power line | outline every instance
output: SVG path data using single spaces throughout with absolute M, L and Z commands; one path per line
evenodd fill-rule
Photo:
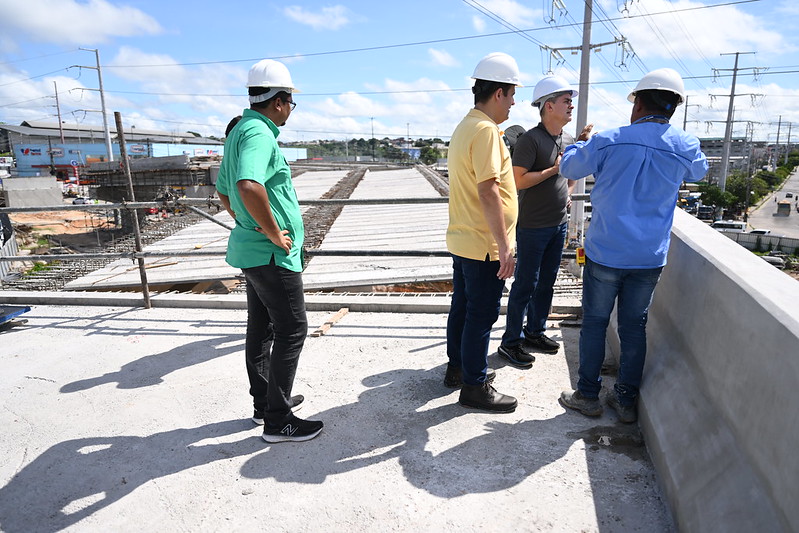
M 46 58 L 71 53 L 78 51 L 78 49 L 74 49 L 66 51 L 59 52 L 32 57 L 9 61 L 0 62 L 0 65 L 14 64 L 24 62 Z
M 686 36 L 692 47 L 702 59 L 707 66 L 712 70 L 714 66 L 703 52 L 696 42 L 691 32 L 688 31 L 683 22 L 681 17 L 677 16 L 677 9 L 671 11 L 674 13 L 674 18 L 684 35 Z M 673 3 L 673 0 L 669 1 Z
M 2 87 L 35 79 L 39 78 L 59 72 L 68 70 L 68 68 L 63 68 L 50 72 L 15 81 L 2 84 L 0 84 L 0 87 Z
M 0 108 L 7 107 L 11 107 L 30 102 L 38 100 L 46 99 L 47 98 L 51 98 L 51 96 L 42 96 L 23 101 L 7 104 L 0 105 Z
M 466 92 L 472 88 L 454 88 L 452 89 L 422 89 L 395 91 L 342 91 L 330 93 L 301 93 L 301 97 L 314 96 L 338 96 L 345 92 L 351 92 L 358 95 L 408 94 Z M 107 93 L 159 96 L 207 97 L 245 98 L 247 94 L 201 93 L 173 93 L 138 91 L 106 90 Z M 628 85 L 637 83 L 638 79 L 630 80 L 619 79 L 615 80 L 597 81 L 589 83 L 593 86 L 602 85 L 624 84 Z M 719 74 L 717 75 L 687 76 L 682 79 L 686 80 L 718 79 L 732 77 L 732 75 Z M 761 76 L 799 73 L 799 70 L 790 70 L 786 71 L 766 71 L 758 74 Z M 91 90 L 86 88 L 79 87 L 68 90 Z M 574 69 L 570 67 L 574 74 Z
M 543 47 L 543 43 L 528 35 L 525 32 L 481 4 L 475 0 L 461 0 L 466 4 L 487 16 L 493 20 L 499 23 L 503 26 L 512 30 L 516 34 L 529 41 Z
M 294 59 L 300 57 L 311 57 L 371 51 L 390 49 L 404 47 L 426 45 L 502 36 L 513 34 L 533 32 L 572 27 L 582 25 L 575 23 L 564 24 L 535 28 L 498 32 L 487 34 L 438 39 L 396 44 L 327 51 L 276 56 L 271 57 L 268 59 Z M 259 61 L 264 57 L 253 58 L 181 63 L 155 64 L 109 65 L 104 65 L 104 68 L 142 68 L 210 65 Z M 672 14 L 676 12 L 686 12 L 759 2 L 764 0 L 736 0 L 734 1 L 686 8 L 679 10 L 671 10 L 647 14 L 652 16 Z M 642 17 L 646 15 L 632 15 L 627 17 L 622 16 L 610 18 L 600 22 L 623 20 L 628 20 L 634 18 Z
M 640 9 L 644 14 L 642 18 L 649 27 L 652 32 L 668 52 L 671 57 L 679 64 L 683 71 L 689 74 L 692 74 L 687 65 L 683 62 L 681 57 L 675 52 L 668 40 L 654 21 L 650 21 L 651 15 L 647 12 L 645 7 L 639 3 Z

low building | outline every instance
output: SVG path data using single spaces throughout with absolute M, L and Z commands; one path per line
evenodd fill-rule
M 700 140 L 700 145 L 708 160 L 709 169 L 704 181 L 711 183 L 718 183 L 721 172 L 721 166 L 724 144 L 724 138 L 705 138 Z M 732 137 L 730 146 L 728 171 L 739 170 L 746 170 L 750 155 L 751 145 L 745 137 Z
M 52 175 L 63 181 L 68 180 L 83 168 L 92 163 L 109 160 L 103 127 L 97 126 L 71 126 L 48 122 L 24 121 L 18 126 L 0 125 L 0 144 L 7 144 L 16 161 L 16 174 L 21 177 Z M 218 139 L 199 137 L 189 133 L 176 133 L 131 127 L 124 130 L 127 153 L 132 158 L 177 155 L 222 155 L 224 143 Z M 120 153 L 116 128 L 110 128 L 113 159 L 118 159 Z

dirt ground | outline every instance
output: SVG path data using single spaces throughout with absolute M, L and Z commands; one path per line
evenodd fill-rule
M 9 216 L 14 225 L 17 235 L 18 243 L 22 249 L 28 249 L 32 247 L 40 248 L 39 238 L 47 238 L 50 242 L 50 246 L 57 246 L 69 248 L 75 251 L 80 251 L 98 247 L 111 241 L 115 233 L 113 219 L 108 219 L 104 214 L 85 211 L 55 212 L 27 213 L 14 213 Z
M 41 235 L 66 234 L 73 234 L 91 232 L 99 228 L 113 227 L 113 223 L 109 223 L 104 215 L 87 211 L 56 211 L 54 212 L 24 213 L 15 213 L 8 215 L 13 223 L 29 226 L 37 233 Z

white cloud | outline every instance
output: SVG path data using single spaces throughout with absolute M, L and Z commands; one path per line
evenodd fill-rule
M 444 50 L 440 50 L 432 48 L 428 48 L 428 53 L 430 56 L 434 65 L 448 67 L 459 66 L 459 63 L 451 54 Z
M 351 22 L 349 10 L 345 6 L 339 5 L 324 7 L 318 12 L 313 12 L 297 5 L 293 5 L 284 8 L 283 11 L 287 17 L 299 23 L 307 25 L 316 30 L 338 30 Z
M 113 75 L 130 82 L 130 90 L 143 92 L 162 93 L 144 96 L 156 112 L 148 115 L 152 118 L 174 117 L 185 111 L 184 105 L 191 109 L 192 114 L 218 115 L 223 118 L 213 122 L 223 121 L 225 125 L 230 117 L 240 114 L 243 107 L 247 106 L 245 83 L 246 79 L 247 67 L 215 64 L 211 65 L 185 66 L 179 65 L 171 56 L 163 54 L 150 54 L 131 47 L 122 47 L 117 55 L 104 70 L 104 77 Z M 209 128 L 205 130 L 199 126 L 190 125 L 185 128 L 220 136 L 225 128 L 223 126 L 219 132 Z
M 317 110 L 326 115 L 334 117 L 368 117 L 384 115 L 389 111 L 386 107 L 363 95 L 353 92 L 348 92 L 340 95 L 336 99 L 328 98 L 318 103 L 308 105 L 309 108 Z
M 475 12 L 479 11 L 483 14 L 474 15 L 472 20 L 475 30 L 482 33 L 486 27 L 486 23 L 501 24 L 484 13 L 487 12 L 521 29 L 528 29 L 542 20 L 540 10 L 532 9 L 522 3 L 511 0 L 481 0 L 477 6 L 472 8 Z
M 81 4 L 74 0 L 0 0 L 0 34 L 21 34 L 27 39 L 61 44 L 82 45 L 108 42 L 112 37 L 162 33 L 163 29 L 155 19 L 138 9 L 127 6 L 116 6 L 105 0 L 90 0 Z
M 776 7 L 776 12 L 783 16 L 795 17 L 799 16 L 799 7 L 794 0 L 786 0 Z
M 451 88 L 445 82 L 426 78 L 420 78 L 414 81 L 407 82 L 389 79 L 386 80 L 381 90 L 397 92 L 389 96 L 396 102 L 416 104 L 425 104 L 430 103 L 435 95 L 442 94 L 451 94 L 446 92 L 442 93 L 429 91 L 447 91 Z
M 625 19 L 616 23 L 631 43 L 637 54 L 643 58 L 667 58 L 676 62 L 677 58 L 687 60 L 707 58 L 717 64 L 719 54 L 739 50 L 756 50 L 762 53 L 785 52 L 788 45 L 780 34 L 774 28 L 773 21 L 751 15 L 734 6 L 723 6 L 710 9 L 701 9 L 685 12 L 686 9 L 702 7 L 702 4 L 688 0 L 670 2 L 663 0 L 649 0 L 647 3 L 631 3 L 631 14 L 636 15 L 674 11 L 673 13 L 642 18 Z

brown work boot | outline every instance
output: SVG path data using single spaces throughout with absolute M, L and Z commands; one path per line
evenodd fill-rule
M 575 410 L 586 416 L 593 417 L 597 417 L 602 415 L 603 409 L 598 399 L 591 399 L 584 397 L 580 391 L 576 390 L 563 391 L 559 399 L 560 404 L 567 408 Z

